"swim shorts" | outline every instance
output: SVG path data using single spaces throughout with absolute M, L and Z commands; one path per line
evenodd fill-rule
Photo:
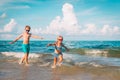
M 25 53 L 29 53 L 30 48 L 29 44 L 22 44 L 23 52 Z
M 54 57 L 58 57 L 60 55 L 64 55 L 61 53 L 57 54 L 59 53 L 53 53 L 52 54 Z

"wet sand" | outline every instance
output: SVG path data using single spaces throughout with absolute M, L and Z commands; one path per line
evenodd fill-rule
M 0 80 L 120 80 L 120 68 L 116 67 L 117 68 L 109 67 L 110 68 L 106 67 L 99 68 L 85 67 L 69 66 L 67 66 L 63 65 L 62 67 L 58 67 L 55 69 L 51 69 L 50 66 L 46 67 L 42 67 L 36 64 L 33 64 L 29 66 L 21 65 L 20 65 L 16 62 L 0 62 Z

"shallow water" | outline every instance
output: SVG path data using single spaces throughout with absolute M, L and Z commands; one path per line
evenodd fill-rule
M 33 64 L 29 66 L 19 65 L 18 66 L 17 62 L 6 62 L 2 63 L 0 62 L 1 66 L 0 64 L 0 80 L 119 80 L 120 78 L 119 73 L 120 75 L 120 68 L 107 67 L 97 68 L 99 67 L 95 68 L 91 67 L 87 68 L 89 67 L 85 67 L 71 66 L 63 65 L 60 67 L 54 68 L 56 69 L 52 69 L 49 67 L 42 67 L 37 64 Z

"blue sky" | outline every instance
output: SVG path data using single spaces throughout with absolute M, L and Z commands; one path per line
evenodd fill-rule
M 45 37 L 48 40 L 55 40 L 56 36 L 61 35 L 63 35 L 66 40 L 120 40 L 120 14 L 120 9 L 119 11 L 120 5 L 120 1 L 118 0 L 1 0 L 0 3 L 0 39 L 10 40 L 15 38 L 24 31 L 24 27 L 27 25 L 30 25 L 32 29 L 31 28 L 31 33 L 37 35 Z

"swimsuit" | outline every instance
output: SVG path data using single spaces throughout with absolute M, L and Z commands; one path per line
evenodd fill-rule
M 62 50 L 62 46 L 59 47 L 55 46 L 55 49 L 61 51 Z
M 63 55 L 61 51 L 62 51 L 62 46 L 59 47 L 55 46 L 55 49 L 60 51 L 60 53 L 58 53 L 54 52 L 53 55 L 54 57 L 58 57 L 59 55 Z
M 29 44 L 22 44 L 23 52 L 25 53 L 29 53 L 30 48 Z

